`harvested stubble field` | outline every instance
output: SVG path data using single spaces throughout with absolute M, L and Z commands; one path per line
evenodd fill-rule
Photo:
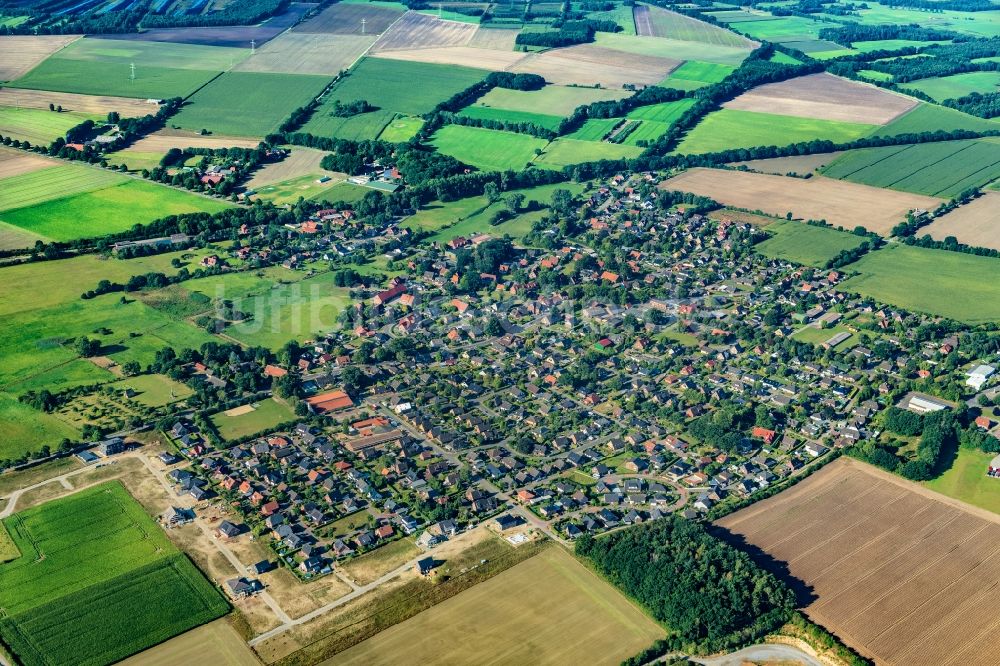
M 485 49 L 493 49 L 501 51 L 513 51 L 518 30 L 480 27 L 473 36 L 468 45 L 473 47 Z
M 175 666 L 179 664 L 211 664 L 215 666 L 258 666 L 260 662 L 246 644 L 245 640 L 234 629 L 227 619 L 221 618 L 185 633 L 157 646 L 151 648 L 120 662 L 121 666 Z
M 819 73 L 758 87 L 724 104 L 725 108 L 792 116 L 878 125 L 884 125 L 917 105 L 916 99 L 883 90 L 875 86 L 851 81 L 825 73 Z
M 475 24 L 443 20 L 417 12 L 410 11 L 393 24 L 391 28 L 381 35 L 373 48 L 374 52 L 389 50 L 404 50 L 441 47 L 468 46 L 478 28 Z
M 268 164 L 254 173 L 252 178 L 247 184 L 248 189 L 258 189 L 263 186 L 306 176 L 314 176 L 318 178 L 324 174 L 334 178 L 345 179 L 344 174 L 325 170 L 319 165 L 326 153 L 319 150 L 296 146 L 291 148 L 290 154 L 282 161 Z
M 294 33 L 320 33 L 346 35 L 378 35 L 384 32 L 403 15 L 401 11 L 390 7 L 372 5 L 365 3 L 338 3 L 330 6 L 314 17 L 294 28 Z M 364 33 L 362 33 L 362 19 L 365 20 Z
M 0 88 L 0 106 L 6 106 L 33 109 L 48 110 L 50 104 L 62 107 L 64 111 L 106 116 L 110 111 L 115 111 L 122 117 L 137 117 L 156 113 L 159 107 L 142 100 L 124 97 L 89 95 L 24 89 Z
M 36 155 L 0 146 L 0 181 L 17 175 L 26 174 L 46 168 L 59 165 L 56 161 Z
M 937 219 L 930 225 L 920 230 L 919 235 L 928 234 L 936 240 L 943 240 L 951 235 L 963 244 L 1000 250 L 1000 192 L 989 192 L 970 203 L 964 205 Z
M 286 32 L 260 49 L 252 56 L 235 67 L 233 71 L 328 75 L 332 76 L 351 67 L 371 46 L 375 40 L 375 35 L 335 35 L 324 33 L 310 33 Z
M 870 231 L 881 234 L 888 234 L 894 226 L 904 219 L 907 212 L 916 209 L 932 209 L 941 201 L 932 197 L 892 191 L 820 177 L 809 179 L 791 178 L 780 176 L 703 168 L 695 168 L 663 182 L 660 188 L 686 191 L 713 198 L 727 205 L 781 215 L 787 212 L 804 219 L 825 220 L 834 225 L 851 229 L 860 224 Z
M 790 574 L 811 588 L 814 598 L 805 610 L 808 615 L 860 652 L 881 664 L 908 666 L 993 663 L 996 606 L 1000 601 L 1000 527 L 997 516 L 945 497 L 870 466 L 848 459 L 839 459 L 791 489 L 720 520 L 717 524 L 787 565 Z
M 656 85 L 681 63 L 671 58 L 633 54 L 592 45 L 584 44 L 532 54 L 510 67 L 510 71 L 540 74 L 550 83 L 557 84 L 600 85 L 606 88 L 620 88 L 627 84 Z
M 383 51 L 374 55 L 374 59 L 387 59 L 420 63 L 472 67 L 492 71 L 506 71 L 529 56 L 528 54 L 512 51 L 505 51 L 489 48 L 478 48 L 471 46 L 453 47 L 430 48 L 422 49 Z
M 632 9 L 638 35 L 707 43 L 712 45 L 754 48 L 755 42 L 733 32 L 706 22 L 658 7 L 646 5 L 637 5 Z
M 778 158 L 772 158 L 731 163 L 731 166 L 745 166 L 754 171 L 771 174 L 780 175 L 793 174 L 803 176 L 810 174 L 830 164 L 841 155 L 842 151 L 827 153 L 818 153 L 810 155 L 793 156 Z
M 5 36 L 0 42 L 0 82 L 14 80 L 22 76 L 51 55 L 79 38 L 78 34 L 53 36 Z

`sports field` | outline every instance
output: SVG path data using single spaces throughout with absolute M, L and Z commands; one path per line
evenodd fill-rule
M 137 224 L 144 224 L 165 216 L 197 212 L 216 212 L 231 206 L 227 203 L 161 185 L 134 179 L 128 179 L 122 183 L 104 187 L 16 209 L 10 209 L 0 212 L 1 221 L 53 240 L 64 241 L 93 237 L 125 231 Z M 40 177 L 62 167 L 33 173 Z M 58 191 L 49 194 L 61 195 Z
M 974 324 L 1000 321 L 1000 281 L 990 278 L 1000 273 L 1000 259 L 941 250 L 920 248 L 896 244 L 868 254 L 845 269 L 860 274 L 842 283 L 840 289 L 872 297 L 877 300 L 911 310 L 950 318 L 965 323 Z
M 779 220 L 767 226 L 767 231 L 774 236 L 754 246 L 756 251 L 768 257 L 780 258 L 811 266 L 821 267 L 843 251 L 852 249 L 860 245 L 866 239 L 852 234 L 828 228 L 820 227 L 793 221 Z
M 804 613 L 875 663 L 896 666 L 993 663 L 993 633 L 1000 588 L 992 583 L 1000 574 L 1000 522 L 995 515 L 955 501 L 899 477 L 848 458 L 840 458 L 791 488 L 724 518 L 716 523 L 782 564 L 813 595 Z
M 462 162 L 486 171 L 521 170 L 535 158 L 535 149 L 544 149 L 548 142 L 529 135 L 456 125 L 446 125 L 436 132 L 430 143 L 442 153 L 453 157 Z
M 282 121 L 295 109 L 306 104 L 329 84 L 330 78 L 325 76 L 244 72 L 228 72 L 197 92 L 177 115 L 172 118 L 170 124 L 195 131 L 206 129 L 214 133 L 242 137 L 261 137 L 276 130 Z
M 853 150 L 846 152 L 824 169 L 824 175 L 863 184 L 947 198 L 952 197 L 969 188 L 980 187 L 1000 176 L 1000 139 L 990 137 L 986 139 L 929 143 Z
M 818 139 L 840 142 L 850 141 L 870 133 L 876 126 L 872 124 L 815 119 L 725 108 L 709 114 L 688 133 L 675 152 L 679 154 L 693 154 L 714 152 L 732 149 L 774 145 L 781 146 Z
M 322 664 L 343 666 L 382 663 L 566 663 L 617 664 L 666 634 L 664 630 L 610 585 L 561 549 L 550 548 L 524 562 L 360 643 Z
M 256 434 L 285 422 L 291 421 L 296 418 L 294 411 L 284 402 L 279 402 L 272 397 L 250 405 L 249 409 L 239 408 L 213 414 L 210 418 L 224 440 L 230 440 Z
M 108 664 L 225 614 L 229 607 L 225 600 L 145 513 L 119 482 L 111 482 L 15 514 L 3 521 L 22 556 L 0 566 L 0 604 L 6 613 L 0 621 L 0 635 L 22 662 L 33 664 Z
M 918 90 L 938 101 L 958 98 L 974 93 L 984 94 L 998 91 L 1000 84 L 1000 71 L 980 71 L 978 72 L 970 72 L 942 77 L 927 78 L 900 84 L 901 88 Z
M 947 131 L 963 129 L 975 131 L 1000 130 L 1000 121 L 984 119 L 969 115 L 956 110 L 922 102 L 912 110 L 900 116 L 887 125 L 874 132 L 873 136 L 893 136 L 910 133 L 931 132 L 939 130 Z
M 165 98 L 188 95 L 218 74 L 249 55 L 249 49 L 203 46 L 187 44 L 131 40 L 115 40 L 87 38 L 78 40 L 45 61 L 12 84 L 17 87 L 99 95 L 114 95 L 137 98 Z M 132 79 L 132 64 L 136 70 Z

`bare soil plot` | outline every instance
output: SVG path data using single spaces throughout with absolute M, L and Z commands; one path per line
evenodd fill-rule
M 233 71 L 330 75 L 331 76 L 349 68 L 369 49 L 376 39 L 376 35 L 357 35 L 318 33 L 301 33 L 294 30 L 283 34 L 268 43 L 253 55 L 237 65 Z
M 21 77 L 52 54 L 79 38 L 79 35 L 62 35 L 60 36 L 6 36 L 0 39 L 0 81 L 12 81 Z
M 504 51 L 512 51 L 514 48 L 515 40 L 519 30 L 479 27 L 473 36 L 468 45 L 478 48 L 494 49 Z
M 352 4 L 339 3 L 330 6 L 314 17 L 297 26 L 293 32 L 306 33 L 320 33 L 350 35 L 369 35 L 376 36 L 384 32 L 397 20 L 401 17 L 401 12 L 395 9 L 358 3 Z M 362 33 L 362 20 L 366 21 Z
M 970 203 L 956 209 L 936 220 L 931 225 L 920 230 L 919 235 L 928 234 L 936 240 L 943 240 L 951 235 L 963 244 L 1000 250 L 1000 192 L 989 192 Z
M 58 165 L 58 162 L 33 154 L 7 148 L 0 146 L 0 181 L 9 177 L 23 174 Z
M 91 95 L 24 89 L 0 88 L 0 106 L 6 106 L 47 110 L 50 104 L 63 107 L 63 111 L 104 115 L 111 111 L 116 111 L 123 117 L 136 117 L 156 113 L 158 106 L 139 99 L 119 97 Z
M 257 189 L 266 185 L 286 181 L 303 176 L 312 175 L 320 176 L 325 174 L 340 179 L 347 179 L 344 174 L 325 170 L 319 165 L 326 153 L 322 151 L 303 147 L 292 147 L 290 155 L 280 162 L 268 164 L 254 173 L 253 178 L 247 183 L 248 189 Z
M 751 170 L 769 174 L 781 175 L 792 174 L 803 176 L 810 174 L 832 162 L 844 152 L 842 151 L 835 152 L 754 160 L 731 163 L 730 166 L 745 166 Z
M 219 136 L 203 136 L 194 132 L 170 129 L 161 129 L 135 142 L 129 147 L 129 151 L 157 153 L 165 153 L 172 148 L 227 148 L 231 147 L 246 148 L 254 148 L 258 145 L 258 141 L 250 139 Z
M 374 52 L 389 50 L 402 50 L 459 46 L 467 46 L 479 27 L 475 24 L 444 20 L 417 12 L 411 11 L 406 14 L 381 36 L 373 48 Z
M 724 108 L 828 120 L 884 125 L 917 105 L 919 100 L 884 90 L 873 85 L 848 80 L 825 73 L 820 73 L 760 86 L 724 104 Z
M 383 51 L 373 56 L 378 58 L 435 64 L 445 64 L 462 66 L 495 71 L 511 70 L 514 66 L 527 58 L 529 54 L 523 53 L 465 46 L 466 47 L 449 47 L 407 50 L 401 50 Z
M 943 201 L 937 198 L 883 189 L 817 176 L 807 180 L 774 175 L 700 168 L 694 168 L 660 184 L 660 188 L 686 191 L 712 198 L 727 205 L 783 216 L 788 212 L 802 219 L 825 220 L 833 225 L 851 229 L 860 224 L 872 232 L 887 235 L 894 225 L 903 220 L 907 212 L 918 209 L 931 210 Z
M 533 73 L 543 76 L 548 83 L 590 85 L 599 84 L 603 87 L 619 88 L 627 84 L 653 85 L 663 80 L 670 72 L 681 64 L 680 60 L 635 54 L 589 45 L 577 45 L 571 47 L 530 54 L 510 68 L 510 71 Z
M 994 663 L 992 635 L 997 623 L 995 609 L 1000 600 L 1000 517 L 949 498 L 857 461 L 842 458 L 790 489 L 720 520 L 717 524 L 788 566 L 788 572 L 811 590 L 812 599 L 805 609 L 809 616 L 876 663 L 907 666 Z

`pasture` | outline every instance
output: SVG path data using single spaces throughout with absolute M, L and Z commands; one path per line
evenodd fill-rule
M 783 216 L 788 212 L 802 219 L 824 220 L 833 225 L 851 229 L 860 224 L 876 233 L 887 235 L 895 225 L 904 219 L 907 212 L 916 209 L 933 209 L 940 200 L 925 196 L 899 192 L 820 177 L 804 179 L 736 171 L 696 168 L 661 183 L 661 188 L 687 191 L 712 198 L 727 205 Z
M 1000 87 L 1000 71 L 980 71 L 978 72 L 970 72 L 948 76 L 921 79 L 901 84 L 902 88 L 918 90 L 938 101 L 958 98 L 974 93 L 984 94 L 998 91 Z
M 47 146 L 57 138 L 64 137 L 67 131 L 88 119 L 101 120 L 100 116 L 69 112 L 57 113 L 46 110 L 0 106 L 0 135 L 23 141 L 28 141 L 33 145 Z
M 931 225 L 919 229 L 918 235 L 928 234 L 936 240 L 944 240 L 949 236 L 957 238 L 957 242 L 972 246 L 991 248 L 1000 251 L 1000 192 L 988 192 L 974 200 L 936 219 Z
M 390 110 L 378 110 L 346 117 L 337 116 L 321 105 L 312 115 L 310 119 L 302 129 L 315 135 L 358 141 L 375 139 L 396 118 L 397 114 Z
M 719 46 L 753 48 L 755 43 L 740 35 L 721 27 L 659 7 L 647 5 L 636 5 L 633 9 L 636 31 L 639 36 L 667 38 L 685 41 L 698 42 Z
M 1000 525 L 990 514 L 949 499 L 879 469 L 842 457 L 797 485 L 715 523 L 788 566 L 790 574 L 811 588 L 812 598 L 804 612 L 863 655 L 885 665 L 987 663 L 994 649 L 991 630 L 1000 598 L 1000 588 L 983 582 L 1000 577 Z
M 0 211 L 28 207 L 58 198 L 67 197 L 90 191 L 123 184 L 129 180 L 127 177 L 103 169 L 53 160 L 46 160 L 50 165 L 45 168 L 18 173 L 3 180 L 0 190 Z
M 529 135 L 456 125 L 446 125 L 436 132 L 429 143 L 442 153 L 451 156 L 462 162 L 486 171 L 521 170 L 535 158 L 535 151 L 544 149 L 548 142 Z
M 306 104 L 329 84 L 330 78 L 324 76 L 243 72 L 227 72 L 197 92 L 179 113 L 170 120 L 171 125 L 194 131 L 208 130 L 214 133 L 243 137 L 261 137 L 276 130 L 282 121 L 295 109 Z M 234 105 L 234 99 L 241 102 Z
M 536 91 L 523 91 L 500 88 L 494 88 L 474 103 L 469 109 L 484 107 L 537 114 L 542 113 L 555 116 L 569 116 L 577 107 L 591 104 L 600 101 L 618 100 L 631 96 L 630 91 L 570 87 L 550 85 Z
M 104 664 L 114 662 L 227 613 L 229 606 L 220 594 L 172 543 L 118 482 L 109 482 L 15 514 L 3 521 L 22 556 L 0 566 L 0 605 L 6 610 L 0 626 L 2 638 L 23 663 L 57 663 Z
M 74 93 L 141 98 L 165 98 L 189 95 L 217 75 L 249 55 L 248 49 L 154 42 L 84 38 L 76 41 L 42 63 L 12 84 L 16 87 Z M 131 79 L 131 67 L 135 64 L 135 78 Z
M 755 246 L 756 251 L 768 257 L 784 259 L 798 263 L 820 268 L 843 251 L 857 248 L 866 239 L 855 235 L 833 229 L 805 224 L 801 222 L 779 220 L 767 226 L 767 232 L 773 236 Z
M 981 187 L 1000 176 L 1000 139 L 988 138 L 977 140 L 942 142 L 851 150 L 842 155 L 823 170 L 826 176 L 874 186 L 947 198 L 955 196 L 968 188 Z
M 24 75 L 50 56 L 79 38 L 77 35 L 53 35 L 49 36 L 6 36 L 0 42 L 0 82 L 5 82 L 17 79 Z
M 245 411 L 241 408 L 213 414 L 210 418 L 222 438 L 226 440 L 231 440 L 259 433 L 296 418 L 292 409 L 285 403 L 272 398 L 268 398 L 250 406 L 249 411 Z
M 831 27 L 837 27 L 836 23 L 821 22 L 816 20 L 797 16 L 790 16 L 765 20 L 755 20 L 740 22 L 730 22 L 728 26 L 757 40 L 765 40 L 779 43 L 788 42 L 798 42 L 818 39 L 819 32 L 822 28 Z
M 339 654 L 331 662 L 342 666 L 381 663 L 422 662 L 461 663 L 556 663 L 616 664 L 664 635 L 665 631 L 613 587 L 561 549 L 549 549 L 400 623 Z
M 910 133 L 931 132 L 939 130 L 948 131 L 961 129 L 975 131 L 1000 130 L 1000 121 L 984 119 L 969 115 L 956 110 L 927 103 L 921 102 L 910 111 L 898 117 L 890 123 L 874 132 L 872 136 L 893 136 Z
M 618 118 L 592 118 L 587 120 L 574 132 L 566 135 L 564 138 L 572 140 L 589 141 L 602 141 L 622 120 Z
M 471 118 L 512 123 L 530 123 L 553 131 L 557 131 L 563 119 L 563 116 L 495 108 L 485 106 L 473 105 L 461 110 L 460 115 Z
M 281 181 L 271 182 L 255 189 L 255 197 L 273 202 L 277 205 L 294 204 L 301 198 L 312 200 L 336 200 L 336 196 L 331 194 L 332 190 L 344 182 L 343 174 L 322 183 L 318 182 L 322 171 L 314 174 L 298 176 Z
M 938 477 L 923 484 L 929 489 L 955 499 L 1000 515 L 1000 484 L 996 483 L 997 479 L 986 475 L 985 471 L 995 454 L 964 447 L 960 447 L 952 466 Z
M 253 55 L 236 66 L 233 71 L 322 75 L 333 76 L 351 67 L 371 46 L 375 40 L 375 36 L 332 34 L 321 33 L 311 34 L 296 32 L 287 32 L 268 42 Z
M 216 212 L 232 206 L 225 202 L 140 180 L 130 179 L 124 183 L 96 189 L 14 210 L 0 212 L 1 221 L 53 240 L 64 241 L 101 236 L 127 230 L 136 224 L 144 224 L 165 216 L 197 212 Z M 56 170 L 50 169 L 35 173 L 43 175 Z
M 133 376 L 112 385 L 119 390 L 131 389 L 136 395 L 130 399 L 149 407 L 161 407 L 184 399 L 193 394 L 193 390 L 185 384 L 179 382 L 159 374 Z
M 1000 259 L 947 251 L 896 244 L 868 254 L 846 268 L 857 275 L 840 284 L 840 289 L 861 294 L 906 309 L 946 317 L 969 324 L 987 323 L 1000 321 L 1000 282 L 989 277 L 1000 274 Z
M 530 54 L 510 67 L 508 71 L 540 74 L 549 84 L 593 86 L 617 89 L 622 88 L 627 84 L 655 85 L 664 79 L 681 62 L 672 58 L 619 51 L 592 44 L 582 44 Z
M 707 114 L 695 127 L 690 130 L 675 150 L 676 154 L 689 154 L 708 153 L 732 149 L 774 145 L 781 146 L 821 139 L 837 142 L 848 142 L 870 133 L 877 126 L 869 124 L 807 118 L 727 108 Z
M 716 63 L 690 60 L 685 62 L 677 68 L 663 81 L 659 85 L 665 87 L 683 90 L 694 90 L 710 84 L 720 82 L 735 70 L 735 66 Z
M 724 108 L 789 116 L 872 125 L 884 125 L 917 105 L 917 100 L 873 86 L 834 76 L 827 73 L 820 73 L 760 86 L 724 104 Z
M 593 141 L 582 141 L 564 138 L 560 138 L 548 145 L 536 161 L 539 166 L 558 168 L 574 164 L 602 160 L 616 160 L 634 158 L 639 156 L 643 149 L 635 146 Z
M 37 410 L 20 402 L 14 396 L 0 391 L 0 459 L 11 460 L 17 459 L 27 452 L 36 452 L 44 443 L 54 448 L 64 437 L 73 439 L 79 436 L 78 431 L 52 415 Z

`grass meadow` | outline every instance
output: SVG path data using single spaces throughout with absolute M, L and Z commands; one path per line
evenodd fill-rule
M 674 152 L 678 154 L 693 154 L 714 152 L 732 149 L 774 145 L 781 146 L 818 139 L 845 142 L 859 138 L 871 132 L 876 126 L 864 124 L 804 118 L 730 109 L 722 109 L 707 115 L 700 123 L 690 130 Z
M 22 555 L 0 566 L 0 604 L 6 612 L 0 623 L 0 635 L 21 662 L 31 664 L 71 663 L 99 665 L 114 662 L 227 613 L 229 605 L 220 594 L 170 541 L 120 483 L 111 481 L 13 515 L 3 523 Z
M 256 403 L 252 411 L 241 415 L 230 416 L 223 412 L 215 414 L 210 417 L 223 439 L 231 440 L 256 434 L 296 418 L 293 410 L 283 402 L 279 402 L 273 398 L 269 398 Z
M 573 140 L 561 138 L 548 145 L 544 152 L 536 161 L 541 166 L 560 168 L 564 166 L 599 160 L 617 160 L 637 157 L 643 149 L 633 146 L 602 142 Z
M 52 161 L 52 167 L 8 177 L 0 181 L 0 212 L 28 207 L 55 199 L 67 197 L 99 189 L 122 184 L 129 181 L 128 177 L 95 167 Z
M 486 171 L 521 170 L 535 158 L 535 149 L 544 149 L 548 142 L 529 135 L 456 125 L 446 125 L 436 132 L 430 142 L 441 153 L 452 156 L 462 162 Z
M 766 228 L 769 233 L 774 234 L 770 238 L 756 245 L 755 250 L 764 256 L 784 259 L 798 263 L 816 267 L 821 267 L 843 251 L 853 249 L 865 241 L 862 237 L 833 229 L 815 226 L 799 222 L 783 220 L 777 220 Z
M 46 110 L 26 108 L 0 107 L 0 132 L 3 136 L 24 141 L 28 141 L 33 145 L 48 145 L 57 138 L 64 136 L 68 130 L 88 119 L 97 120 L 100 116 L 90 114 L 71 112 L 58 113 Z
M 424 120 L 418 117 L 402 116 L 397 116 L 387 125 L 386 125 L 378 136 L 379 140 L 395 143 L 402 143 L 410 140 L 420 129 L 424 125 Z
M 974 324 L 1000 321 L 1000 282 L 993 278 L 1000 273 L 1000 259 L 896 244 L 868 254 L 845 269 L 859 274 L 841 284 L 841 289 L 871 297 L 879 301 L 907 309 L 950 318 L 965 323 Z
M 171 125 L 195 131 L 207 130 L 217 134 L 247 137 L 262 137 L 276 130 L 280 124 L 293 110 L 306 104 L 329 84 L 331 78 L 324 76 L 243 72 L 227 72 L 193 95 L 183 109 L 169 121 Z
M 531 91 L 523 91 L 500 88 L 495 88 L 478 100 L 471 108 L 484 107 L 531 113 L 538 113 L 542 111 L 547 114 L 565 117 L 570 115 L 577 107 L 601 101 L 618 100 L 632 95 L 630 91 L 552 85 L 548 85 L 539 90 Z
M 553 131 L 557 131 L 562 120 L 562 116 L 522 111 L 518 111 L 480 106 L 471 106 L 461 110 L 460 115 L 471 118 L 514 123 L 530 123 Z
M 720 82 L 735 70 L 735 66 L 716 63 L 697 61 L 687 61 L 672 71 L 668 77 L 658 85 L 665 87 L 686 90 L 694 90 L 710 84 Z
M 995 454 L 961 447 L 952 466 L 940 476 L 924 484 L 927 488 L 1000 515 L 1000 485 L 995 478 L 989 477 L 984 473 Z
M 47 444 L 52 448 L 64 438 L 73 439 L 79 435 L 78 431 L 52 415 L 40 412 L 29 406 L 21 403 L 12 395 L 0 392 L 0 455 L 0 459 L 15 460 L 27 452 L 33 452 L 43 444 Z
M 1000 71 L 979 71 L 958 74 L 942 77 L 936 77 L 916 80 L 901 85 L 902 88 L 918 90 L 938 101 L 958 98 L 974 93 L 984 94 L 997 91 L 1000 81 Z
M 314 113 L 304 127 L 304 131 L 320 136 L 332 137 L 356 141 L 370 140 L 380 136 L 389 126 L 397 116 L 395 112 L 383 109 L 347 117 L 332 116 L 330 110 L 321 106 Z

